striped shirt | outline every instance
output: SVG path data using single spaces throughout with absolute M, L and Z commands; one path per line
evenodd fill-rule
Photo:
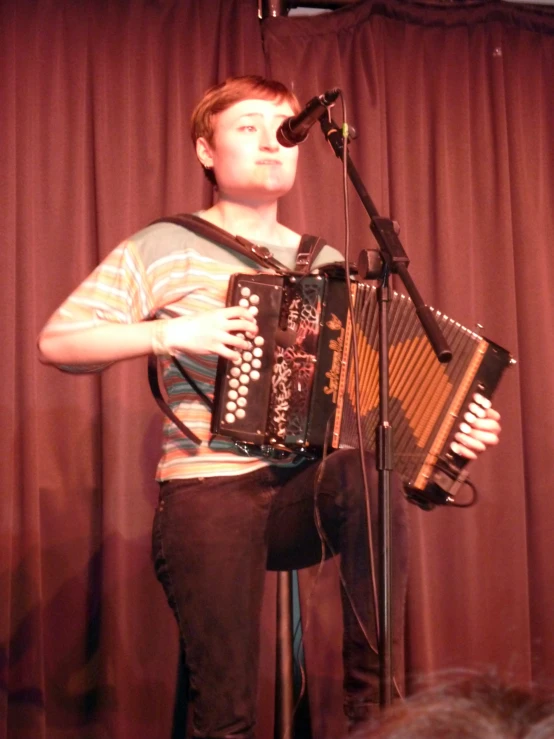
M 171 315 L 190 316 L 225 307 L 229 277 L 236 272 L 253 273 L 261 269 L 250 261 L 177 225 L 159 222 L 144 229 L 120 244 L 67 299 L 49 320 L 45 330 L 64 331 L 92 328 L 106 322 L 129 324 L 139 322 L 155 316 L 163 317 L 163 309 L 170 309 Z M 162 454 L 155 477 L 161 480 L 244 474 L 270 464 L 291 464 L 291 462 L 248 457 L 238 454 L 232 440 L 212 436 L 210 430 L 211 414 L 177 369 L 169 357 L 161 357 L 161 369 L 169 405 L 173 411 L 201 440 L 200 447 L 187 439 L 169 418 L 164 419 Z M 218 356 L 211 354 L 202 355 L 182 353 L 176 357 L 205 394 L 213 399 Z M 274 257 L 288 266 L 293 267 L 296 250 L 284 247 L 270 247 Z M 330 247 L 324 247 L 315 264 L 334 262 L 341 260 L 340 254 Z M 90 372 L 102 370 L 107 365 L 83 366 L 60 365 L 61 369 L 73 372 Z

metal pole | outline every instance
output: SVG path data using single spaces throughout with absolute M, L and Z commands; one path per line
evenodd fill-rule
M 258 0 L 258 17 L 261 19 L 272 17 L 284 16 L 288 14 L 288 0 Z
M 277 654 L 275 716 L 274 739 L 293 739 L 294 690 L 293 685 L 293 638 L 292 615 L 292 574 L 288 571 L 280 571 L 277 576 Z

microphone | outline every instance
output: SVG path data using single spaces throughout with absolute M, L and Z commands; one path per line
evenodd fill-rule
M 335 102 L 340 93 L 340 88 L 333 88 L 320 95 L 313 98 L 307 103 L 301 112 L 294 116 L 286 118 L 280 125 L 276 133 L 276 137 L 280 145 L 287 147 L 292 147 L 304 141 L 307 137 L 310 129 L 323 115 L 327 110 L 327 108 Z

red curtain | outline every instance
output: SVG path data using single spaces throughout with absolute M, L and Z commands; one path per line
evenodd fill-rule
M 270 73 L 293 86 L 303 101 L 336 85 L 344 89 L 348 120 L 359 132 L 349 151 L 379 212 L 400 222 L 402 242 L 411 260 L 410 270 L 426 301 L 471 328 L 482 323 L 485 335 L 511 350 L 519 362 L 506 376 L 494 401 L 503 416 L 502 443 L 476 464 L 472 476 L 480 492 L 477 506 L 467 510 L 445 509 L 427 513 L 411 509 L 412 538 L 407 627 L 407 685 L 412 690 L 421 678 L 452 668 L 495 669 L 508 679 L 554 682 L 554 642 L 550 625 L 554 613 L 553 572 L 550 555 L 554 515 L 550 494 L 554 420 L 554 382 L 550 364 L 554 358 L 552 281 L 554 277 L 554 15 L 496 2 L 457 7 L 374 1 L 315 18 L 281 18 L 264 24 L 264 45 Z M 282 214 L 309 231 L 318 229 L 342 249 L 344 234 L 340 164 L 315 128 L 302 150 L 300 196 L 288 199 Z M 317 624 L 309 656 L 318 674 L 336 674 L 333 698 L 337 709 L 340 697 L 340 663 L 337 645 L 323 654 Z M 352 253 L 373 245 L 366 214 L 351 187 Z M 329 731 L 323 706 L 329 699 L 314 688 L 311 694 L 318 736 L 337 736 L 338 724 Z M 339 611 L 325 609 L 324 620 L 335 614 L 329 633 L 340 634 Z M 341 123 L 342 110 L 338 104 L 332 114 Z
M 554 21 L 553 14 L 495 2 L 471 6 L 428 7 L 390 0 L 367 2 L 321 17 L 268 19 L 259 26 L 256 0 L 127 0 L 123 2 L 5 0 L 0 6 L 0 83 L 2 270 L 2 444 L 0 515 L 0 738 L 115 739 L 171 735 L 177 675 L 176 629 L 149 562 L 149 533 L 156 492 L 153 477 L 159 439 L 159 413 L 149 395 L 142 360 L 115 366 L 99 377 L 71 377 L 38 364 L 35 337 L 52 310 L 120 239 L 161 215 L 206 206 L 211 196 L 189 143 L 188 120 L 194 103 L 208 86 L 230 74 L 267 72 L 293 86 L 302 101 L 335 85 L 343 88 L 348 118 L 359 131 L 350 153 L 381 213 L 399 221 L 412 272 L 426 300 L 467 325 L 484 324 L 486 336 L 509 348 L 519 360 L 503 381 L 496 403 L 504 420 L 502 444 L 478 462 L 472 475 L 481 492 L 477 506 L 467 510 L 411 511 L 412 541 L 407 627 L 408 690 L 423 676 L 452 667 L 489 667 L 513 679 L 552 683 L 554 591 L 550 547 L 554 506 L 549 494 L 554 428 L 554 341 L 551 330 L 554 226 Z M 340 714 L 339 618 L 332 564 L 317 582 L 307 648 L 314 737 L 340 736 L 343 726 Z M 340 165 L 315 127 L 302 149 L 298 186 L 282 207 L 283 220 L 296 229 L 319 233 L 344 249 Z M 273 668 L 270 648 L 264 659 L 260 693 L 263 737 L 270 735 Z M 365 213 L 351 191 L 352 253 L 371 244 Z M 272 581 L 263 626 L 272 641 Z M 303 577 L 303 590 L 315 580 L 310 572 Z
M 3 140 L 1 189 L 3 246 L 1 343 L 3 372 L 0 546 L 0 737 L 33 739 L 170 737 L 178 667 L 177 629 L 150 563 L 150 531 L 157 490 L 153 480 L 158 451 L 160 414 L 148 391 L 145 362 L 137 361 L 110 368 L 102 377 L 72 377 L 37 363 L 36 335 L 54 308 L 122 238 L 164 214 L 196 209 L 212 197 L 190 144 L 189 121 L 193 106 L 206 88 L 229 75 L 264 71 L 256 0 L 131 0 L 127 2 L 6 0 L 0 4 L 0 128 Z

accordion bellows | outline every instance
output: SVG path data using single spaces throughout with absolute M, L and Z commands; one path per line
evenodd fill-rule
M 219 358 L 212 431 L 271 455 L 273 450 L 315 455 L 337 447 L 361 447 L 373 451 L 379 418 L 378 289 L 366 283 L 352 282 L 353 316 L 349 313 L 346 281 L 322 275 L 312 275 L 302 278 L 268 274 L 248 275 L 239 274 L 231 277 L 227 305 L 242 304 L 257 316 L 259 333 L 237 363 Z M 424 333 L 411 300 L 393 292 L 389 307 L 389 418 L 393 431 L 394 466 L 409 491 L 437 503 L 451 501 L 467 475 L 465 460 L 450 452 L 450 444 L 462 417 L 476 392 L 490 399 L 506 367 L 513 362 L 509 352 L 435 310 L 434 314 L 453 354 L 451 362 L 439 363 Z M 359 404 L 357 408 L 353 345 L 357 343 Z M 361 428 L 361 439 L 358 430 L 358 415 Z

